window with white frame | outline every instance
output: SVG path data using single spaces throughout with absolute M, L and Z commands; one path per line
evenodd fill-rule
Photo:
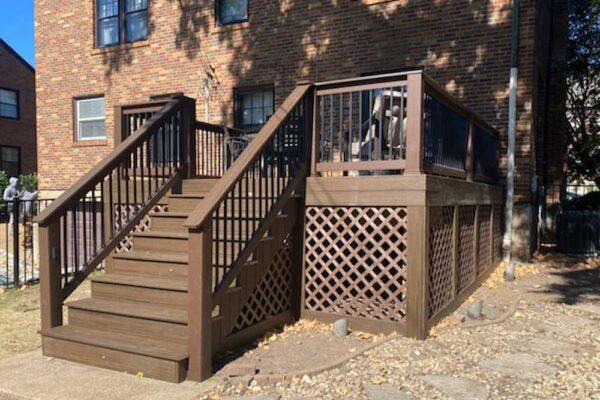
M 19 119 L 18 96 L 18 92 L 14 90 L 0 88 L 0 117 L 14 119 Z
M 105 127 L 105 101 L 104 97 L 94 97 L 96 98 L 75 99 L 76 125 L 76 138 L 81 141 L 90 140 L 103 140 L 106 138 Z

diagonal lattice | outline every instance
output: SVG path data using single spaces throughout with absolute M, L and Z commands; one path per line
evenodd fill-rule
M 291 307 L 292 297 L 292 245 L 289 236 L 283 243 L 276 255 L 273 262 L 256 287 L 249 300 L 243 307 L 234 327 L 234 332 L 244 329 L 285 311 Z
M 492 254 L 490 222 L 491 214 L 491 206 L 487 205 L 479 206 L 479 223 L 478 230 L 479 234 L 478 241 L 478 272 L 481 273 L 489 269 L 492 265 Z
M 406 300 L 407 213 L 405 207 L 307 207 L 306 212 L 305 269 L 305 306 L 307 310 L 396 322 L 404 321 L 406 313 Z
M 429 207 L 429 261 L 428 272 L 429 278 L 428 285 L 428 300 L 429 318 L 433 317 L 436 313 L 451 301 L 454 296 L 452 292 L 453 234 L 453 206 L 441 206 L 439 207 Z
M 458 293 L 465 289 L 475 278 L 475 243 L 474 239 L 475 231 L 475 220 L 476 206 L 458 206 L 458 231 L 457 286 Z
M 125 253 L 133 250 L 133 246 L 132 233 L 137 232 L 145 232 L 151 230 L 151 218 L 148 212 L 136 226 L 116 247 L 115 252 L 120 253 Z M 141 205 L 131 204 L 117 204 L 114 208 L 114 222 L 115 226 L 126 223 L 128 219 L 134 217 L 141 207 Z M 164 204 L 158 204 L 153 207 L 152 212 L 164 212 L 168 211 L 168 205 Z
M 494 265 L 500 262 L 502 258 L 502 232 L 503 220 L 502 205 L 495 205 L 493 208 L 493 239 L 493 263 Z

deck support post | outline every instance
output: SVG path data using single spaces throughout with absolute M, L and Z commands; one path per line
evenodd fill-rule
M 197 160 L 196 141 L 196 100 L 191 98 L 185 98 L 185 100 L 183 111 L 183 118 L 184 138 L 187 138 L 184 142 L 182 151 L 183 155 L 182 160 L 186 163 L 183 169 L 182 178 L 193 178 L 196 174 L 196 164 Z
M 201 381 L 210 377 L 212 370 L 212 268 L 212 219 L 209 219 L 200 229 L 190 229 L 188 243 L 188 350 L 189 354 L 188 375 L 188 380 L 195 381 Z
M 54 221 L 47 225 L 39 226 L 40 266 L 40 298 L 41 320 L 42 330 L 48 329 L 62 325 L 63 321 L 62 310 L 61 266 L 60 259 L 60 227 L 58 222 Z
M 407 99 L 407 128 L 406 151 L 406 165 L 405 174 L 423 174 L 423 168 L 424 145 L 423 138 L 423 118 L 424 87 L 423 76 L 420 72 L 407 75 L 407 84 L 408 88 Z
M 428 210 L 427 206 L 409 206 L 407 209 L 407 272 L 406 276 L 407 282 L 407 309 L 406 320 L 407 318 L 406 330 L 407 336 L 422 340 L 426 338 L 428 333 L 428 265 L 429 250 L 428 237 Z

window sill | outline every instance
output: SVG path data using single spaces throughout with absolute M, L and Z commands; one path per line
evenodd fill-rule
M 88 147 L 107 146 L 109 142 L 105 139 L 101 140 L 84 140 L 74 141 L 73 143 L 73 147 Z
M 95 48 L 91 51 L 91 55 L 106 54 L 118 52 L 122 52 L 137 48 L 146 47 L 150 44 L 149 40 L 139 41 L 130 43 L 120 44 L 99 48 Z
M 221 25 L 217 24 L 215 28 L 215 32 L 231 32 L 233 31 L 249 29 L 251 26 L 250 21 L 246 21 L 242 22 L 236 22 L 224 25 Z

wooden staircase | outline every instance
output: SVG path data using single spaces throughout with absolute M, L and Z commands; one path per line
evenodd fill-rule
M 213 179 L 189 179 L 182 182 L 182 194 L 169 192 L 164 198 L 169 211 L 150 213 L 151 230 L 132 233 L 132 251 L 111 254 L 104 274 L 90 276 L 91 286 L 91 298 L 64 302 L 68 309 L 68 324 L 42 331 L 45 355 L 172 382 L 180 382 L 186 378 L 188 354 L 187 346 L 188 232 L 183 223 L 189 215 L 200 203 L 217 180 Z M 248 292 L 265 271 L 271 258 L 261 256 L 247 263 L 253 270 L 254 282 L 244 281 L 245 292 L 235 288 L 229 291 L 224 302 L 236 305 L 225 314 L 223 324 L 232 325 L 240 312 L 239 301 L 229 301 L 232 297 L 249 296 Z M 259 241 L 256 254 L 266 254 L 276 238 L 268 235 Z M 279 214 L 274 225 L 285 227 L 295 220 L 295 215 Z M 247 198 L 251 204 L 258 204 L 249 193 L 243 197 L 244 203 Z M 247 216 L 253 213 L 252 208 L 244 211 Z

